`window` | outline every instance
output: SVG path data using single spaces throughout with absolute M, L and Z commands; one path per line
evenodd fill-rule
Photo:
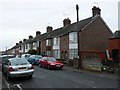
M 33 47 L 37 47 L 37 42 L 34 42 L 33 45 Z
M 28 49 L 28 45 L 26 43 L 26 49 Z
M 53 53 L 54 57 L 57 59 L 61 58 L 60 57 L 60 51 L 57 49 L 55 49 Z
M 20 45 L 20 49 L 21 51 L 21 47 Z
M 69 58 L 72 59 L 77 58 L 78 54 L 78 50 L 76 49 L 70 49 L 69 52 Z
M 51 51 L 46 51 L 46 55 L 48 56 L 51 56 Z
M 51 41 L 52 40 L 48 39 L 46 41 L 46 46 L 51 46 Z
M 54 45 L 59 45 L 59 37 L 55 37 L 57 38 L 54 38 Z
M 69 33 L 69 42 L 70 44 L 74 44 L 77 43 L 77 32 L 71 32 L 73 33 Z

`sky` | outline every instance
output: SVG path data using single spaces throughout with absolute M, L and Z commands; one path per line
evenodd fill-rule
M 45 33 L 46 31 L 46 27 L 48 26 L 52 26 L 54 30 L 63 26 L 63 21 L 65 18 L 69 18 L 71 21 L 71 23 L 73 23 L 77 21 L 76 14 L 76 4 L 80 5 L 79 6 L 79 20 L 81 20 L 92 16 L 92 7 L 95 6 L 99 7 L 101 10 L 101 16 L 106 23 L 112 31 L 112 32 L 116 32 L 114 31 L 118 30 L 118 1 L 120 0 L 1 0 L 0 3 L 0 51 L 12 48 L 15 44 L 24 39 L 28 39 L 28 35 L 32 35 L 34 38 L 36 34 L 36 31 L 40 31 L 41 33 Z

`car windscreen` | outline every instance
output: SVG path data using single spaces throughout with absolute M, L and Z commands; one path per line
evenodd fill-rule
M 52 62 L 56 61 L 56 59 L 51 57 L 48 57 L 48 61 L 54 61 Z
M 22 65 L 26 65 L 30 63 L 25 59 L 16 59 L 18 58 L 11 60 L 11 65 L 13 66 Z

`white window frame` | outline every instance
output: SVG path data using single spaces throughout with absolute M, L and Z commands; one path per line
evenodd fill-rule
M 51 39 L 47 39 L 46 42 L 46 46 L 51 46 Z
M 78 50 L 76 49 L 69 49 L 69 58 L 72 59 L 79 57 L 78 56 Z
M 60 50 L 58 49 L 54 49 L 53 51 L 53 55 L 56 59 L 60 59 Z
M 60 40 L 59 37 L 55 37 L 54 40 L 54 46 L 58 46 L 60 44 Z
M 77 32 L 73 32 L 69 33 L 69 44 L 76 44 L 77 42 Z

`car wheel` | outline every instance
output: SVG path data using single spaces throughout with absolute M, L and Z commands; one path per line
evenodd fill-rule
M 7 72 L 6 76 L 8 81 L 9 80 L 10 82 L 11 78 L 8 74 Z
M 32 75 L 29 75 L 28 78 L 31 79 L 32 77 Z
M 42 67 L 42 65 L 43 64 L 39 63 L 39 67 Z
M 47 68 L 50 69 L 50 65 L 47 65 Z

